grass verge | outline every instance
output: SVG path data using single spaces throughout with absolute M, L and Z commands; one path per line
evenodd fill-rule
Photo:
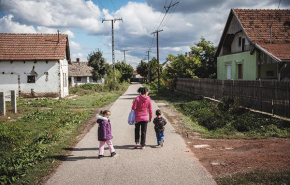
M 18 108 L 18 114 L 13 114 L 9 112 L 6 116 L 1 117 L 0 122 L 0 184 L 39 184 L 44 176 L 48 175 L 54 166 L 58 165 L 60 161 L 58 157 L 67 152 L 64 149 L 76 142 L 76 137 L 79 133 L 79 129 L 86 120 L 94 113 L 96 109 L 114 101 L 128 88 L 129 84 L 125 84 L 118 86 L 118 91 L 104 86 L 92 85 L 79 86 L 71 90 L 79 96 L 69 99 L 50 99 L 46 98 L 28 99 L 19 98 L 17 102 Z

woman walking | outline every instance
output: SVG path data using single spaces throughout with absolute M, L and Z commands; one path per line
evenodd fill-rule
M 138 148 L 140 145 L 139 146 L 140 138 L 140 128 L 141 126 L 141 148 L 142 150 L 145 149 L 146 143 L 146 136 L 147 126 L 148 122 L 150 122 L 152 118 L 152 106 L 150 97 L 148 95 L 148 89 L 145 87 L 140 87 L 137 92 L 140 94 L 140 95 L 136 97 L 133 103 L 132 108 L 135 112 L 135 122 L 136 120 L 135 129 L 135 144 L 136 142 L 135 148 Z M 148 112 L 149 114 L 149 119 L 148 116 Z

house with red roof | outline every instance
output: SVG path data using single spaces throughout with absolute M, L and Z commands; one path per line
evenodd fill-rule
M 64 97 L 69 94 L 68 87 L 68 64 L 70 60 L 70 53 L 68 35 L 62 34 L 22 34 L 0 33 L 0 91 L 7 92 L 15 90 L 17 95 L 24 97 Z
M 80 85 L 88 83 L 97 83 L 102 84 L 104 83 L 104 79 L 102 78 L 96 81 L 93 78 L 93 73 L 92 75 L 93 67 L 89 66 L 88 67 L 88 62 L 80 62 L 80 58 L 76 58 L 76 62 L 71 62 L 68 66 L 68 72 L 69 82 L 70 86 L 74 87 L 76 85 Z
M 290 78 L 290 10 L 270 9 L 272 10 L 252 9 L 231 9 L 219 43 L 216 55 L 217 61 L 217 78 L 220 79 L 245 80 L 281 80 Z

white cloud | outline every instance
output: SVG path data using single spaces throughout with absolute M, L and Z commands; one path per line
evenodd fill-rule
M 84 57 L 82 53 L 74 53 L 71 55 L 72 61 L 76 61 L 76 58 L 80 58 L 80 61 L 83 61 L 81 62 L 86 61 L 87 61 L 86 57 Z
M 17 22 L 14 22 L 12 21 L 13 15 L 10 14 L 1 18 L 0 19 L 0 32 L 3 33 L 36 33 L 36 31 L 34 27 L 33 26 L 29 26 L 21 24 Z
M 103 26 L 100 20 L 103 14 L 98 7 L 92 1 L 88 1 L 84 2 L 80 0 L 65 0 L 61 1 L 57 0 L 52 0 L 48 1 L 38 0 L 33 1 L 31 0 L 19 0 L 15 1 L 7 0 L 1 0 L 0 10 L 8 14 L 12 14 L 14 22 L 20 22 L 26 25 L 35 25 L 43 27 L 58 27 L 77 28 L 86 30 L 93 33 L 103 33 Z
M 186 23 L 186 26 L 191 27 L 193 27 L 193 24 L 189 23 Z
M 57 30 L 52 28 L 45 27 L 41 26 L 37 26 L 37 32 L 41 33 L 45 33 L 56 34 L 57 32 Z
M 73 49 L 77 50 L 81 50 L 83 48 L 80 46 L 81 45 L 73 41 L 69 41 L 70 43 L 70 47 Z
M 70 38 L 75 38 L 75 37 L 74 33 L 69 30 L 67 30 L 63 32 L 63 34 L 67 34 Z

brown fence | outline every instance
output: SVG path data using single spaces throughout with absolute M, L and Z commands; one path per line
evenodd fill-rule
M 286 117 L 290 117 L 290 104 L 289 100 L 290 98 L 290 82 L 266 81 L 240 81 L 226 80 L 204 79 L 178 78 L 176 84 L 176 90 L 189 94 L 197 94 L 208 97 L 221 100 L 224 97 L 238 98 L 241 106 L 250 108 Z

